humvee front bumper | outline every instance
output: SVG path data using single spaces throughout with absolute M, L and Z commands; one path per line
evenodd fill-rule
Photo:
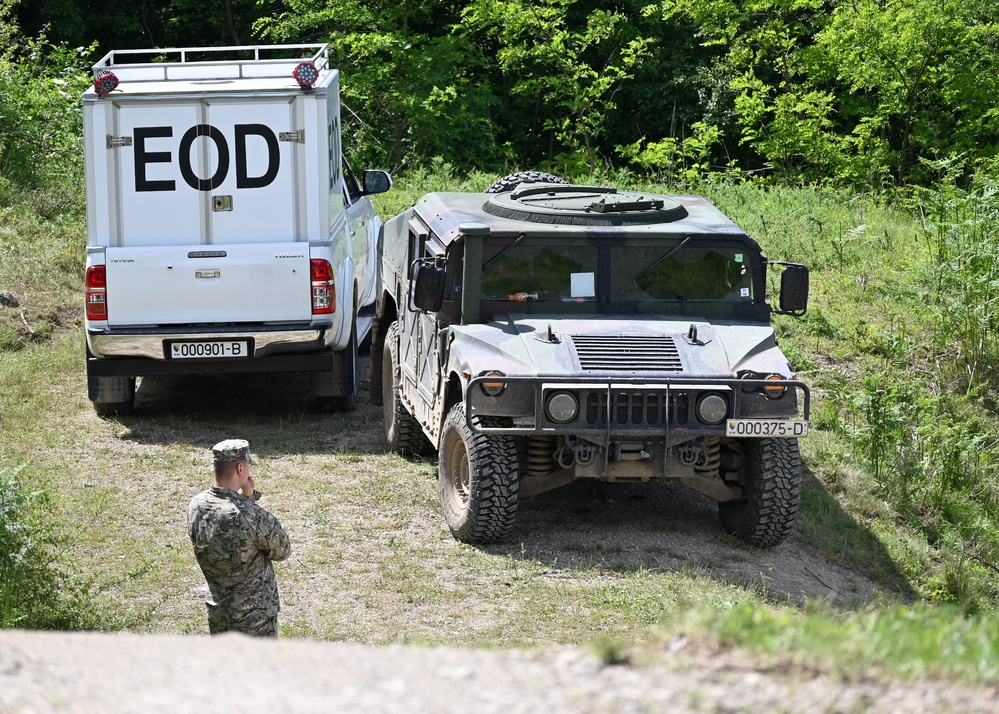
M 810 390 L 799 380 L 690 378 L 678 377 L 652 380 L 639 377 L 581 377 L 512 376 L 492 374 L 476 376 L 470 380 L 465 391 L 466 417 L 471 431 L 486 434 L 523 435 L 578 435 L 603 446 L 620 439 L 666 438 L 666 443 L 680 443 L 702 436 L 734 436 L 738 438 L 797 438 L 807 434 L 810 409 Z M 509 417 L 509 426 L 481 426 L 475 416 Z

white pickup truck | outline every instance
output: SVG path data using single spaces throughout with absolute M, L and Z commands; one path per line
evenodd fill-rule
M 389 190 L 392 181 L 385 171 L 364 171 L 358 181 L 343 158 L 338 70 L 329 67 L 326 44 L 112 51 L 93 66 L 94 84 L 83 94 L 88 232 L 85 291 L 88 392 L 97 412 L 105 416 L 133 409 L 137 376 L 261 372 L 311 372 L 314 395 L 338 411 L 352 410 L 357 390 L 357 349 L 373 325 L 381 225 L 369 196 Z

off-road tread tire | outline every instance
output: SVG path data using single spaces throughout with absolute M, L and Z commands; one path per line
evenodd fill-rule
M 382 393 L 384 432 L 388 448 L 393 452 L 405 455 L 420 455 L 428 452 L 431 446 L 419 423 L 409 412 L 400 397 L 401 369 L 398 357 L 399 325 L 394 321 L 388 328 L 383 345 L 382 370 Z
M 790 535 L 796 523 L 800 506 L 802 479 L 802 468 L 797 439 L 762 439 L 746 441 L 746 480 L 744 500 L 718 503 L 723 529 L 756 547 L 767 548 L 779 545 Z
M 558 176 L 544 172 L 538 171 L 526 171 L 508 175 L 493 182 L 489 187 L 485 189 L 484 193 L 502 193 L 512 191 L 519 183 L 532 182 L 537 183 L 568 184 L 569 182 Z
M 500 435 L 485 435 L 473 432 L 468 426 L 463 402 L 452 407 L 445 421 L 440 443 L 439 470 L 441 498 L 448 527 L 455 540 L 470 544 L 488 544 L 503 541 L 510 535 L 516 518 L 519 486 L 519 470 L 516 446 L 512 437 Z M 454 471 L 454 464 L 463 458 L 468 471 L 468 498 L 463 499 L 455 485 L 460 476 Z M 486 427 L 503 426 L 503 419 L 495 417 L 472 417 L 476 424 Z

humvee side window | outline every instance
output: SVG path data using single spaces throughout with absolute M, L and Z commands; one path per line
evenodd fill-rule
M 590 246 L 558 245 L 542 246 L 534 245 L 510 245 L 485 245 L 481 288 L 482 298 L 488 300 L 516 300 L 513 296 L 527 294 L 533 300 L 548 300 L 593 299 L 593 291 L 584 289 L 587 283 L 592 284 L 592 275 L 596 273 L 597 257 L 596 248 Z M 586 281 L 585 275 L 591 276 L 590 281 Z
M 635 254 L 629 256 L 629 265 L 644 268 L 632 276 L 633 286 L 628 290 L 626 277 L 620 287 L 631 294 L 631 300 L 705 300 L 752 301 L 752 274 L 745 251 L 736 247 L 701 247 L 694 245 L 670 252 L 661 248 L 645 247 L 635 249 Z

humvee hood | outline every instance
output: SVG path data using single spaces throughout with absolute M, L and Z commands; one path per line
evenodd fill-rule
M 743 370 L 792 373 L 790 367 L 777 349 L 773 328 L 767 325 L 704 320 L 696 318 L 671 318 L 629 315 L 626 320 L 601 316 L 568 319 L 559 315 L 507 315 L 484 324 L 452 326 L 453 338 L 450 342 L 452 366 L 472 375 L 494 370 L 510 375 L 536 375 L 559 376 L 584 374 L 633 376 L 646 374 L 667 377 L 674 374 L 703 377 L 730 377 Z

